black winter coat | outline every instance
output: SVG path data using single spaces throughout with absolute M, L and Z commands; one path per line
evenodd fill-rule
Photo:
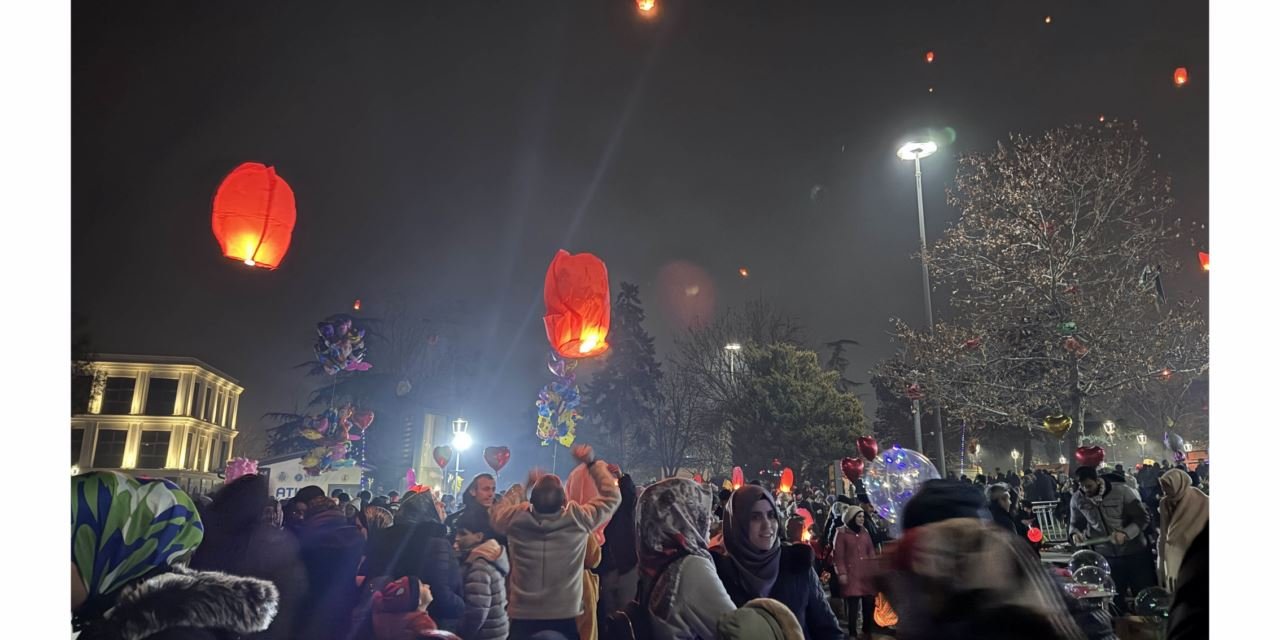
M 812 549 L 807 545 L 784 545 L 781 552 L 779 572 L 775 583 L 767 596 L 784 604 L 794 613 L 804 631 L 806 640 L 843 640 L 845 636 L 830 606 L 819 579 L 813 568 L 814 556 Z M 744 581 L 740 578 L 738 565 L 726 554 L 712 553 L 717 573 L 729 596 L 736 606 L 741 607 L 755 597 L 746 590 Z
M 301 559 L 298 542 L 290 531 L 271 527 L 265 524 L 255 523 L 250 530 L 219 535 L 207 529 L 205 540 L 197 549 L 190 563 L 192 569 L 204 571 L 217 571 L 236 576 L 260 578 L 276 585 L 280 595 L 277 615 L 268 630 L 248 636 L 256 640 L 288 640 L 296 637 L 295 627 L 299 617 L 298 613 L 305 603 L 309 584 L 305 567 Z
M 1167 635 L 1168 640 L 1180 640 L 1209 637 L 1209 528 L 1207 525 L 1187 549 L 1180 567 L 1170 610 Z
M 619 490 L 621 494 L 621 502 L 604 531 L 605 542 L 602 548 L 602 560 L 594 572 L 601 574 L 611 572 L 626 573 L 638 565 L 635 514 L 637 499 L 637 490 L 634 482 L 630 475 L 623 475 L 619 480 Z
M 423 522 L 415 524 L 401 523 L 381 531 L 370 540 L 363 573 L 371 578 L 385 576 L 393 578 L 413 576 L 430 586 L 433 598 L 427 613 L 444 628 L 449 628 L 461 618 L 465 610 L 461 572 L 451 544 L 446 536 L 446 527 L 438 522 Z
M 364 550 L 365 540 L 358 530 L 335 512 L 329 511 L 318 517 L 312 517 L 296 528 L 301 558 L 306 569 L 309 586 L 307 595 L 294 622 L 295 637 L 311 640 L 337 640 L 347 636 L 358 595 L 355 577 Z

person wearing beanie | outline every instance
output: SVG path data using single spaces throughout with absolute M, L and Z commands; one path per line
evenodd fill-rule
M 877 568 L 876 547 L 865 525 L 868 518 L 864 511 L 856 510 L 848 517 L 846 525 L 837 535 L 834 547 L 833 563 L 838 585 L 833 591 L 845 599 L 850 633 L 855 629 L 859 612 L 862 617 L 861 630 L 863 638 L 869 638 L 873 629 L 875 601 L 877 590 L 874 585 Z
M 718 622 L 716 639 L 721 640 L 802 640 L 806 637 L 796 616 L 781 602 L 767 598 L 757 598 L 748 602 L 741 608 L 724 614 Z
M 781 515 L 771 494 L 759 486 L 745 485 L 734 492 L 726 508 L 723 532 L 723 545 L 715 549 L 714 557 L 717 572 L 726 591 L 735 604 L 743 605 L 756 598 L 772 598 L 782 603 L 794 613 L 808 640 L 844 639 L 844 635 L 830 606 L 813 565 L 813 550 L 805 545 L 781 545 Z
M 1075 470 L 1079 486 L 1070 499 L 1070 526 L 1072 543 L 1078 546 L 1089 540 L 1105 539 L 1092 547 L 1109 561 L 1118 594 L 1115 600 L 1118 609 L 1122 614 L 1128 611 L 1126 599 L 1137 595 L 1141 590 L 1156 584 L 1155 562 L 1149 549 L 1144 531 L 1150 522 L 1150 515 L 1137 492 L 1121 482 L 1117 483 L 1099 476 L 1095 467 L 1083 466 Z
M 942 638 L 1011 638 L 1011 620 L 1019 630 L 1037 629 L 1036 639 L 1081 640 L 1086 637 L 1069 613 L 1066 596 L 1030 548 L 990 522 L 983 492 L 977 486 L 934 479 L 922 485 L 903 510 L 903 534 L 900 540 L 886 548 L 881 585 L 898 618 L 896 637 L 902 640 Z
M 442 629 L 455 629 L 465 610 L 462 579 L 452 544 L 448 539 L 433 497 L 429 491 L 406 493 L 392 525 L 371 536 L 362 573 L 370 578 L 398 579 L 406 576 L 416 578 L 429 587 L 433 596 L 428 612 Z
M 496 533 L 507 536 L 512 569 L 509 588 L 510 639 L 523 640 L 543 631 L 554 631 L 572 640 L 580 637 L 576 618 L 583 612 L 583 573 L 589 546 L 588 538 L 609 519 L 620 503 L 618 484 L 604 462 L 595 458 L 592 448 L 584 444 L 573 447 L 574 458 L 586 465 L 598 495 L 585 504 L 568 501 L 562 483 L 555 475 L 539 475 L 536 470 L 530 474 L 531 494 L 526 500 L 525 488 L 518 484 L 512 486 L 491 510 L 491 523 Z

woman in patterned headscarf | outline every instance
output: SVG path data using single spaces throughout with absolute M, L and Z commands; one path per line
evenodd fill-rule
M 270 582 L 212 572 L 191 571 L 181 566 L 201 543 L 205 531 L 191 498 L 172 483 L 161 479 L 136 479 L 115 471 L 99 471 L 71 478 L 71 549 L 73 626 L 84 640 L 107 638 L 200 637 L 213 630 L 247 634 L 266 629 L 277 612 L 278 592 Z
M 638 549 L 641 586 L 639 596 L 649 615 L 652 637 L 660 640 L 701 638 L 709 640 L 716 637 L 716 626 L 720 616 L 736 609 L 717 576 L 708 545 L 713 496 L 705 487 L 687 479 L 670 478 L 648 487 L 639 498 L 637 509 Z

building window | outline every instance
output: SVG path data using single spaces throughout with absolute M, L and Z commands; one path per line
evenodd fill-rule
M 171 435 L 169 431 L 142 431 L 136 467 L 146 469 L 159 469 L 166 468 Z
M 199 381 L 194 381 L 189 400 L 189 408 L 185 415 L 197 418 L 199 418 L 201 411 L 201 393 L 202 387 Z
M 128 432 L 124 430 L 114 429 L 99 429 L 94 453 L 93 466 L 97 468 L 118 468 L 122 467 Z
M 101 409 L 100 413 L 108 415 L 127 415 L 131 413 L 136 380 L 134 377 L 108 377 L 104 388 Z
M 221 391 L 215 388 L 213 391 L 213 396 L 211 400 L 212 407 L 211 410 L 210 422 L 217 423 L 219 419 L 221 410 Z
M 178 391 L 178 380 L 170 378 L 151 378 L 149 385 L 145 407 L 145 414 L 153 416 L 168 416 L 173 415 Z
M 203 410 L 200 418 L 207 422 L 211 422 L 211 418 L 212 414 L 215 397 L 215 389 L 211 388 L 207 385 L 204 386 L 203 401 Z
M 204 462 L 208 449 L 208 439 L 203 437 L 198 437 L 194 462 L 192 469 L 200 471 L 205 470 Z
M 93 375 L 74 375 L 72 379 L 72 414 L 87 414 L 92 393 L 93 383 Z
M 230 444 L 230 440 L 226 440 L 224 439 L 221 443 L 219 457 L 220 462 L 220 466 L 224 466 L 228 459 Z
M 85 435 L 85 429 L 81 428 L 73 428 L 71 434 L 71 465 L 78 465 L 79 463 Z

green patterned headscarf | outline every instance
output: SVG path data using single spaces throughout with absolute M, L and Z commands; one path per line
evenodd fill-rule
M 131 581 L 159 567 L 165 567 L 190 555 L 203 539 L 204 529 L 192 499 L 174 484 L 164 479 L 136 479 L 115 471 L 99 471 L 76 476 L 71 479 L 72 559 L 87 589 L 90 601 L 114 592 Z

